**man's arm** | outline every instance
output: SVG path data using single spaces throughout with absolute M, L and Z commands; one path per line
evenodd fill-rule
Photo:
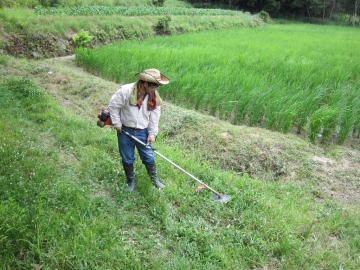
M 122 131 L 122 124 L 120 118 L 120 109 L 124 106 L 125 102 L 125 98 L 123 92 L 120 87 L 120 89 L 111 97 L 108 107 L 110 114 L 111 120 L 114 126 L 114 128 L 120 132 Z
M 151 111 L 149 119 L 149 123 L 148 128 L 149 136 L 148 140 L 149 142 L 153 142 L 155 141 L 155 137 L 158 133 L 158 125 L 160 118 L 161 111 L 161 107 L 159 105 L 155 110 Z

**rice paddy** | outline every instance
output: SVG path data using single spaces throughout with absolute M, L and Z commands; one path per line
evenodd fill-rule
M 285 133 L 295 129 L 298 133 L 306 133 L 313 142 L 320 136 L 323 142 L 335 138 L 337 143 L 341 144 L 350 136 L 360 128 L 360 99 L 358 93 L 360 83 L 359 48 L 360 40 L 359 29 L 342 27 L 299 24 L 287 24 L 253 28 L 240 28 L 211 31 L 200 33 L 155 38 L 142 41 L 127 41 L 104 47 L 93 49 L 78 49 L 76 55 L 77 64 L 103 77 L 121 84 L 135 80 L 134 74 L 146 68 L 156 67 L 171 78 L 171 83 L 159 91 L 162 97 L 175 104 L 205 112 L 236 124 L 244 124 L 252 126 L 259 126 Z

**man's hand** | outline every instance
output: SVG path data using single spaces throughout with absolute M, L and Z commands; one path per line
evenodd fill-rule
M 149 136 L 147 140 L 149 142 L 147 143 L 151 143 L 155 142 L 155 137 L 153 136 Z
M 120 133 L 122 132 L 122 126 L 118 127 L 114 128 Z

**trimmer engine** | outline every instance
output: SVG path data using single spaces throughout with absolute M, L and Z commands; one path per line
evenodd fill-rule
M 102 128 L 103 127 L 107 125 L 111 125 L 111 126 L 113 125 L 111 121 L 110 114 L 111 113 L 107 110 L 102 110 L 98 115 L 99 120 L 97 121 L 97 125 Z

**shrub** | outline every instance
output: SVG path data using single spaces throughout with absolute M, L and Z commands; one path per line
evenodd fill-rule
M 79 32 L 74 36 L 73 35 L 73 40 L 75 44 L 76 48 L 83 48 L 87 47 L 90 41 L 92 40 L 93 36 L 90 36 L 88 31 L 85 31 L 83 30 Z
M 266 23 L 269 23 L 271 20 L 270 16 L 266 11 L 262 11 L 259 13 L 259 17 Z
M 159 7 L 163 7 L 165 2 L 165 0 L 152 0 L 152 4 L 155 6 Z
M 171 31 L 169 25 L 170 20 L 171 22 L 171 18 L 170 16 L 166 16 L 164 17 L 159 19 L 155 27 L 155 30 L 158 35 L 170 35 L 171 33 Z

